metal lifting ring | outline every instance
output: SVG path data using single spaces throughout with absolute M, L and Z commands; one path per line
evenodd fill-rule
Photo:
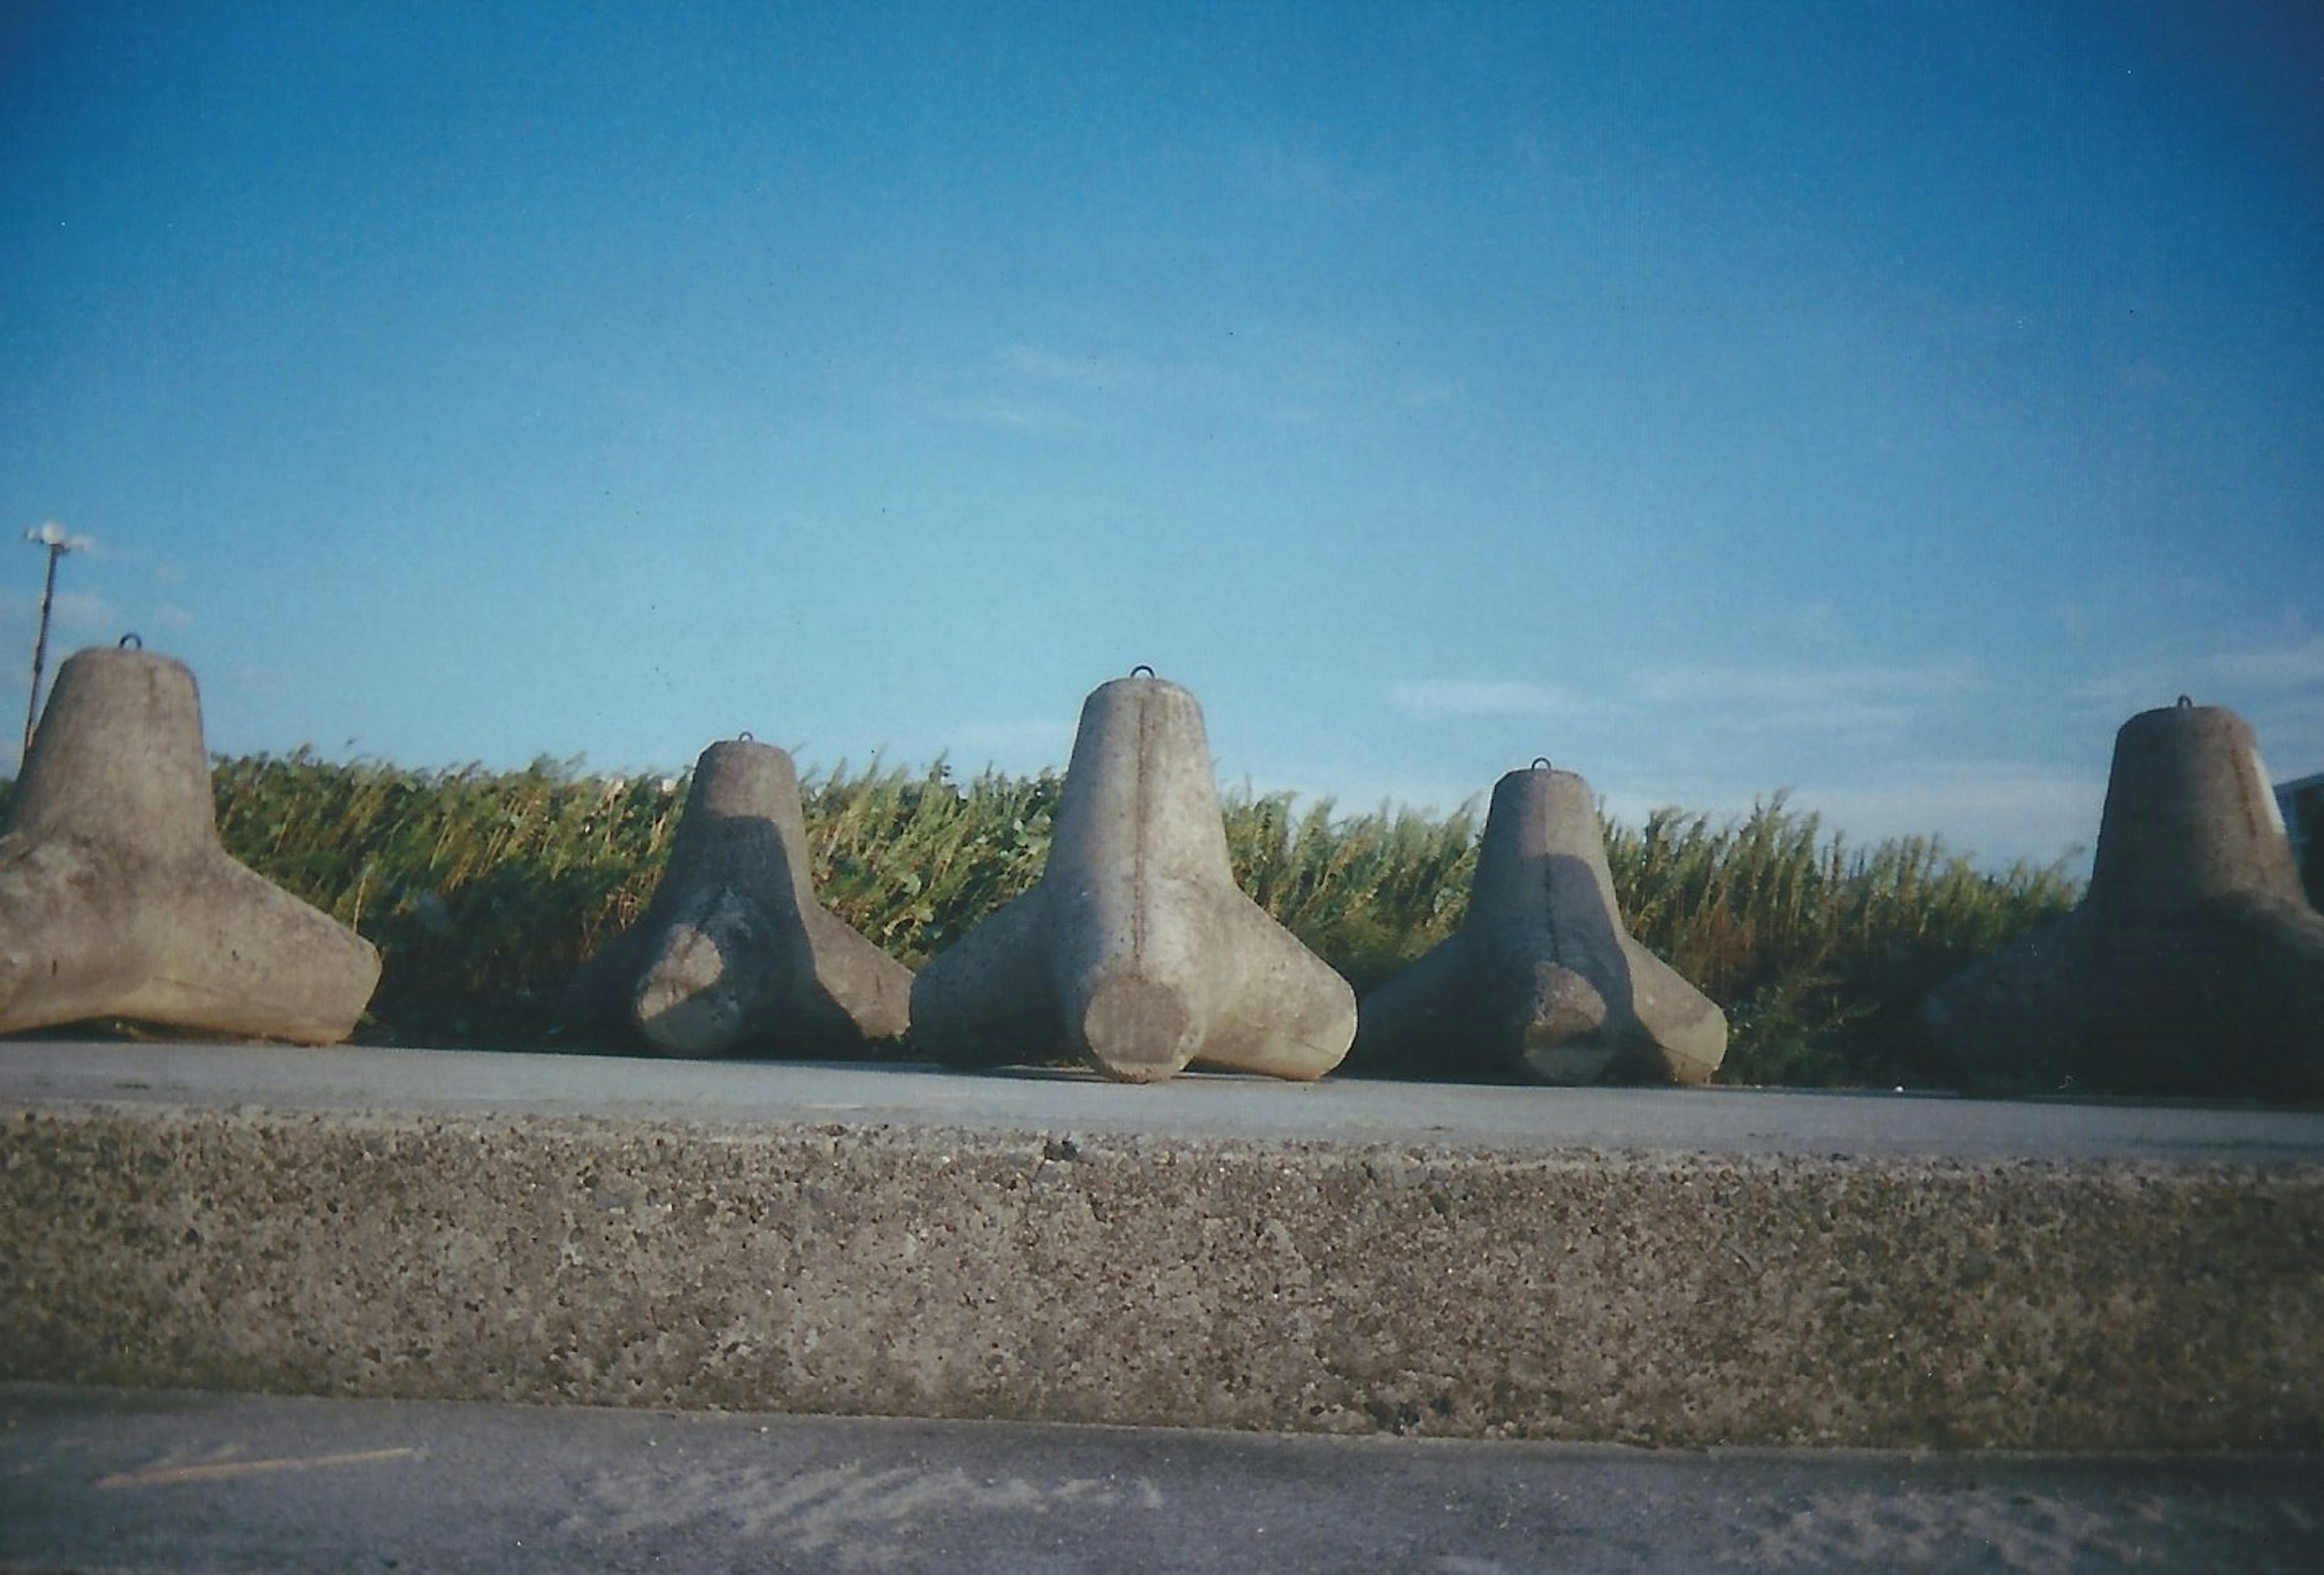
M 1157 677 L 1155 669 L 1152 666 L 1140 663 L 1130 669 L 1130 677 L 1135 678 L 1142 675 L 1149 679 Z
M 2182 694 L 2178 696 L 2176 704 L 2178 708 L 2191 708 L 2193 705 L 2191 698 L 2187 694 Z
M 117 643 L 116 649 L 143 650 L 143 641 L 141 636 L 133 631 L 123 635 Z
M 1544 770 L 1553 769 L 1551 761 L 1545 757 L 1537 756 L 1533 760 L 1530 769 Z
M 737 734 L 738 741 L 754 741 L 754 735 L 750 730 L 743 730 Z

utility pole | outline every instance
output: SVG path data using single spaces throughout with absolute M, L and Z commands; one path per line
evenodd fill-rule
M 31 693 L 19 768 L 28 760 L 37 718 L 59 559 L 68 553 L 89 548 L 93 544 L 88 537 L 68 534 L 60 524 L 51 521 L 25 533 L 25 541 L 46 548 L 48 554 L 44 591 L 41 605 L 35 649 L 32 660 Z

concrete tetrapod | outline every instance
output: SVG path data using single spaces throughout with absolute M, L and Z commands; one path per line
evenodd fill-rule
M 1494 788 L 1465 919 L 1459 932 L 1363 999 L 1351 1065 L 1359 1070 L 1520 1077 L 1546 1083 L 1708 1082 L 1724 1057 L 1728 1027 L 1720 1009 L 1628 934 L 1618 909 L 1591 789 L 1582 777 L 1541 765 L 1503 776 Z
M 567 990 L 561 1016 L 573 1026 L 634 1028 L 656 1051 L 677 1055 L 715 1055 L 752 1046 L 788 1053 L 844 1052 L 901 1034 L 908 1023 L 911 973 L 814 900 L 801 797 L 794 764 L 785 751 L 745 739 L 714 743 L 699 757 L 665 872 L 643 916 L 579 970 Z
M 2118 732 L 2089 887 L 2074 911 L 1955 977 L 1929 996 L 1923 1017 L 1939 1049 L 1976 1091 L 2082 1091 L 2310 1099 L 2324 1096 L 2324 918 L 2307 902 L 2252 728 L 2233 711 L 2186 702 L 2132 716 Z
M 1349 984 L 1235 887 L 1201 711 L 1192 694 L 1167 681 L 1137 676 L 1102 685 L 1084 704 L 1041 880 L 922 970 L 913 989 L 914 1038 L 946 1064 L 974 1065 L 1077 1055 L 1109 1078 L 1139 1083 L 1167 1079 L 1194 1063 L 1300 1081 L 1319 1078 L 1341 1062 L 1355 1029 L 1355 1000 Z
M 99 1018 L 118 1018 L 208 1032 L 321 1045 L 349 1035 L 379 980 L 380 954 L 364 938 L 231 859 L 220 844 L 197 686 L 182 663 L 140 650 L 93 649 L 76 653 L 60 667 L 0 836 L 0 1033 Z

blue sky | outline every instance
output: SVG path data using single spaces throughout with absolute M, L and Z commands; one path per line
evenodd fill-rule
M 1927 832 L 1985 860 L 2054 857 L 2092 838 L 2115 727 L 2184 691 L 2246 714 L 2278 778 L 2324 769 L 2324 13 L 2309 5 L 121 5 L 0 4 L 0 530 L 58 520 L 97 543 L 62 566 L 57 649 L 137 633 L 197 670 L 212 749 L 375 756 L 415 767 L 582 756 L 592 769 L 674 769 L 739 730 L 794 748 L 803 761 L 1061 767 L 1083 695 L 1141 662 L 1197 693 L 1226 784 L 1450 807 L 1539 754 L 1582 772 L 1624 817 L 1665 802 L 1726 814 L 1781 788 L 1857 839 Z M 31 649 L 42 555 L 22 544 L 0 581 L 0 652 Z

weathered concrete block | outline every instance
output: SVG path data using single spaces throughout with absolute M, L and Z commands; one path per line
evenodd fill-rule
M 908 1020 L 911 973 L 818 904 L 813 895 L 801 798 L 795 767 L 785 751 L 745 739 L 712 744 L 698 760 L 668 866 L 644 916 L 579 971 L 567 990 L 562 1016 L 576 1027 L 633 1028 L 655 1050 L 679 1055 L 713 1055 L 752 1047 L 790 1053 L 842 1053 L 902 1034 Z
M 1544 764 L 1504 775 L 1494 788 L 1466 917 L 1458 933 L 1363 999 L 1351 1064 L 1360 1070 L 1520 1076 L 1545 1083 L 1707 1082 L 1723 1059 L 1728 1026 L 1719 1008 L 1628 935 L 1619 912 L 1591 790 L 1582 777 Z
M 0 843 L 0 1032 L 97 1018 L 123 1018 L 216 1033 L 309 1043 L 334 1043 L 350 1033 L 379 980 L 379 953 L 357 935 L 232 860 L 219 843 L 196 681 L 182 663 L 142 650 L 88 649 L 62 664 L 25 763 Z
M 2307 903 L 2252 729 L 2232 710 L 2181 704 L 2134 715 L 2118 732 L 2090 886 L 2075 911 L 1962 973 L 1930 995 L 1926 1025 L 1970 1086 L 1987 1091 L 2056 1089 L 2302 1098 L 2324 1096 L 2324 917 Z
M 1142 1082 L 1168 1078 L 1194 1062 L 1293 1079 L 1316 1079 L 1340 1063 L 1354 1032 L 1355 1003 L 1349 985 L 1235 887 L 1200 707 L 1188 691 L 1157 678 L 1131 677 L 1100 686 L 1084 704 L 1042 880 L 922 970 L 913 989 L 914 1039 L 939 1059 L 957 1066 L 1074 1055 L 1116 1080 Z

